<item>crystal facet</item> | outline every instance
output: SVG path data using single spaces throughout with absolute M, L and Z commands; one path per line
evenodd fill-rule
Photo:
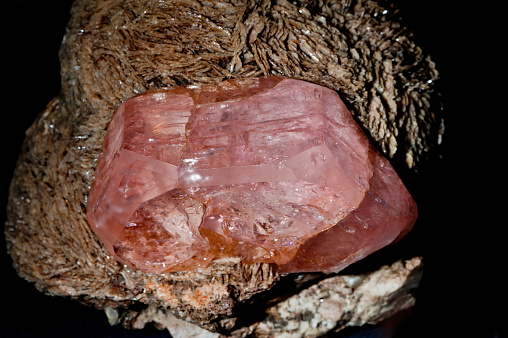
M 417 213 L 414 201 L 387 160 L 375 150 L 335 91 L 307 82 L 279 77 L 264 77 L 232 80 L 199 88 L 179 87 L 149 92 L 126 101 L 117 110 L 108 128 L 103 150 L 96 171 L 96 178 L 89 195 L 87 217 L 92 228 L 107 248 L 119 261 L 141 270 L 151 272 L 186 270 L 208 265 L 213 260 L 230 257 L 240 257 L 244 263 L 271 262 L 288 272 L 319 271 L 337 271 L 379 249 L 408 232 L 416 221 Z

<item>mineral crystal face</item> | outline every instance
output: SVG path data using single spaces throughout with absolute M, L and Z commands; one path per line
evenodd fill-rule
M 146 272 L 189 270 L 208 265 L 214 260 L 238 256 L 245 263 L 265 262 L 275 264 L 285 272 L 337 271 L 394 241 L 409 231 L 417 217 L 416 204 L 387 160 L 375 150 L 335 91 L 311 83 L 279 77 L 263 77 L 228 81 L 199 88 L 181 87 L 149 92 L 126 101 L 119 107 L 110 124 L 87 204 L 87 218 L 94 231 L 112 254 L 123 263 Z

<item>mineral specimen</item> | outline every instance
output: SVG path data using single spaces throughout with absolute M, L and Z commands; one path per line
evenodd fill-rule
M 337 271 L 396 240 L 409 231 L 417 218 L 415 202 L 387 160 L 375 150 L 335 91 L 307 82 L 279 77 L 263 77 L 231 80 L 202 87 L 178 87 L 149 92 L 126 101 L 118 109 L 111 121 L 88 200 L 87 217 L 94 231 L 113 255 L 123 263 L 147 272 L 189 270 L 208 265 L 213 260 L 239 256 L 246 263 L 262 262 L 275 264 L 286 272 L 321 271 Z

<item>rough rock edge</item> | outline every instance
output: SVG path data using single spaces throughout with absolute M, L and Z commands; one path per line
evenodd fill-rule
M 28 131 L 11 185 L 5 235 L 18 274 L 32 283 L 40 290 L 49 294 L 72 297 L 101 308 L 116 309 L 122 322 L 128 327 L 140 308 L 170 309 L 177 316 L 211 330 L 229 329 L 235 324 L 235 306 L 255 294 L 271 288 L 281 277 L 267 265 L 245 266 L 236 262 L 219 262 L 204 271 L 151 275 L 123 267 L 111 258 L 92 232 L 85 219 L 86 199 L 107 126 L 116 107 L 131 96 L 157 86 L 211 83 L 227 78 L 280 74 L 310 81 L 336 89 L 379 147 L 389 155 L 401 154 L 411 166 L 438 141 L 439 113 L 432 110 L 432 85 L 438 74 L 433 63 L 414 43 L 411 36 L 394 18 L 395 12 L 374 2 L 302 2 L 300 7 L 287 2 L 213 2 L 183 1 L 175 8 L 158 1 L 84 1 L 76 1 L 60 53 L 62 68 L 62 92 L 35 121 Z M 197 28 L 183 35 L 178 25 Z
M 383 266 L 377 271 L 362 275 L 348 275 L 331 277 L 323 280 L 279 303 L 267 309 L 265 319 L 248 326 L 233 331 L 229 334 L 225 335 L 210 332 L 188 322 L 178 319 L 169 312 L 153 307 L 147 309 L 138 314 L 132 324 L 132 328 L 143 328 L 148 323 L 153 323 L 160 329 L 167 329 L 174 338 L 194 337 L 207 338 L 232 337 L 238 338 L 249 337 L 318 337 L 331 332 L 338 331 L 348 326 L 358 326 L 366 324 L 376 324 L 389 317 L 395 312 L 412 307 L 416 300 L 410 292 L 418 287 L 422 272 L 422 261 L 419 256 L 407 261 L 398 261 L 390 266 Z M 106 312 L 111 324 L 118 324 L 118 313 L 113 309 L 107 307 Z

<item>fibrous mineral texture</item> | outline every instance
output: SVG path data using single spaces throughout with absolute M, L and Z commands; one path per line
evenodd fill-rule
M 121 261 L 140 270 L 158 272 L 189 270 L 208 265 L 215 259 L 238 257 L 244 263 L 274 263 L 287 272 L 338 271 L 407 233 L 414 223 L 417 215 L 415 202 L 389 163 L 376 151 L 335 92 L 327 88 L 302 81 L 277 77 L 263 77 L 228 81 L 199 88 L 175 88 L 157 91 L 138 96 L 122 104 L 112 119 L 96 172 L 96 178 L 88 199 L 88 220 L 105 245 Z
M 150 89 L 169 86 L 214 84 L 229 78 L 244 78 L 268 75 L 283 75 L 312 82 L 337 91 L 352 114 L 366 131 L 375 145 L 395 163 L 417 167 L 437 145 L 442 131 L 440 109 L 435 104 L 435 85 L 438 75 L 434 63 L 399 19 L 399 13 L 387 3 L 371 1 L 208 1 L 76 0 L 60 52 L 62 83 L 61 93 L 52 100 L 29 129 L 14 173 L 10 191 L 5 236 L 17 272 L 40 290 L 50 294 L 75 298 L 102 308 L 114 309 L 120 322 L 129 327 L 142 308 L 163 310 L 208 329 L 228 329 L 239 315 L 233 311 L 240 302 L 271 288 L 281 277 L 266 263 L 242 264 L 235 260 L 224 260 L 199 271 L 156 275 L 130 269 L 114 260 L 92 230 L 85 217 L 87 200 L 107 128 L 115 111 L 121 103 Z

